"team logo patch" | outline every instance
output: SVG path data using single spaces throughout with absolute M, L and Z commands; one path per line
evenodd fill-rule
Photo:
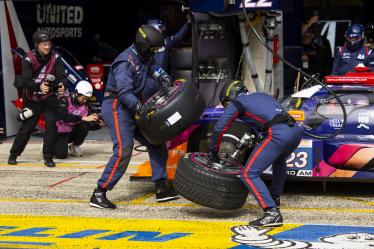
M 365 55 L 363 54 L 358 54 L 357 59 L 360 60 L 364 60 L 365 59 Z

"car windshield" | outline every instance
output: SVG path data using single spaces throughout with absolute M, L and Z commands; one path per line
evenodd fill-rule
M 339 97 L 344 105 L 347 113 L 348 114 L 357 109 L 368 106 L 370 102 L 368 97 L 363 94 L 346 94 L 344 95 L 339 95 Z M 328 118 L 337 116 L 338 115 L 342 115 L 342 111 L 341 107 L 336 99 L 332 96 L 328 96 L 325 102 L 317 106 L 316 113 L 317 113 L 322 116 L 324 116 Z
M 319 103 L 314 106 L 313 110 L 304 124 L 312 128 L 316 128 L 329 119 L 330 123 L 332 122 L 341 123 L 343 119 L 343 112 L 341 107 L 338 101 L 330 94 L 324 96 L 320 99 Z M 374 102 L 370 100 L 374 97 L 371 97 L 372 93 L 346 93 L 342 94 L 337 94 L 344 105 L 348 118 L 353 112 L 365 109 Z

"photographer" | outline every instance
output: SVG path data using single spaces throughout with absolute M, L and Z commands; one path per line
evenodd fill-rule
M 80 149 L 80 146 L 84 141 L 89 131 L 99 129 L 106 124 L 100 119 L 98 114 L 90 114 L 90 109 L 87 101 L 92 95 L 93 89 L 91 83 L 85 81 L 81 81 L 77 83 L 74 93 L 68 96 L 59 96 L 57 111 L 59 120 L 56 122 L 58 134 L 54 154 L 58 159 L 65 159 L 68 154 L 68 148 L 72 155 L 78 157 L 83 156 Z
M 8 164 L 13 165 L 17 164 L 17 157 L 21 155 L 33 131 L 42 112 L 44 112 L 45 128 L 45 134 L 43 140 L 43 152 L 44 164 L 48 167 L 56 167 L 52 158 L 56 135 L 56 121 L 57 91 L 59 94 L 63 93 L 67 85 L 67 77 L 65 72 L 63 63 L 60 56 L 52 50 L 51 36 L 45 31 L 38 31 L 33 34 L 33 40 L 35 49 L 27 53 L 22 62 L 22 79 L 24 106 L 25 113 L 18 118 L 22 120 L 22 125 L 13 143 L 8 161 Z M 46 79 L 48 75 L 50 80 Z

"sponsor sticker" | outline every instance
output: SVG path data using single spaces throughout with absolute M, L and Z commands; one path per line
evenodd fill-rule
M 175 112 L 173 115 L 168 118 L 166 122 L 167 126 L 170 126 L 174 125 L 177 121 L 181 119 L 183 117 L 178 113 L 180 112 Z

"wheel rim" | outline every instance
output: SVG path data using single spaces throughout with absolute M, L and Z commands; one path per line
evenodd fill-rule
M 205 168 L 212 171 L 218 172 L 229 175 L 240 175 L 242 171 L 243 167 L 243 166 L 236 162 L 228 160 L 229 159 L 222 160 L 222 163 L 214 165 L 209 164 L 208 161 L 209 161 L 208 156 L 206 153 L 192 153 L 191 158 L 191 160 L 201 167 Z M 215 166 L 219 165 L 222 167 L 217 167 Z
M 155 94 L 146 101 L 144 105 L 151 105 L 158 109 L 167 104 L 172 99 L 176 97 L 178 92 L 180 91 L 182 87 L 182 83 L 175 83 L 175 84 L 170 91 L 168 96 L 162 95 L 161 96 L 161 91 L 156 92 Z

